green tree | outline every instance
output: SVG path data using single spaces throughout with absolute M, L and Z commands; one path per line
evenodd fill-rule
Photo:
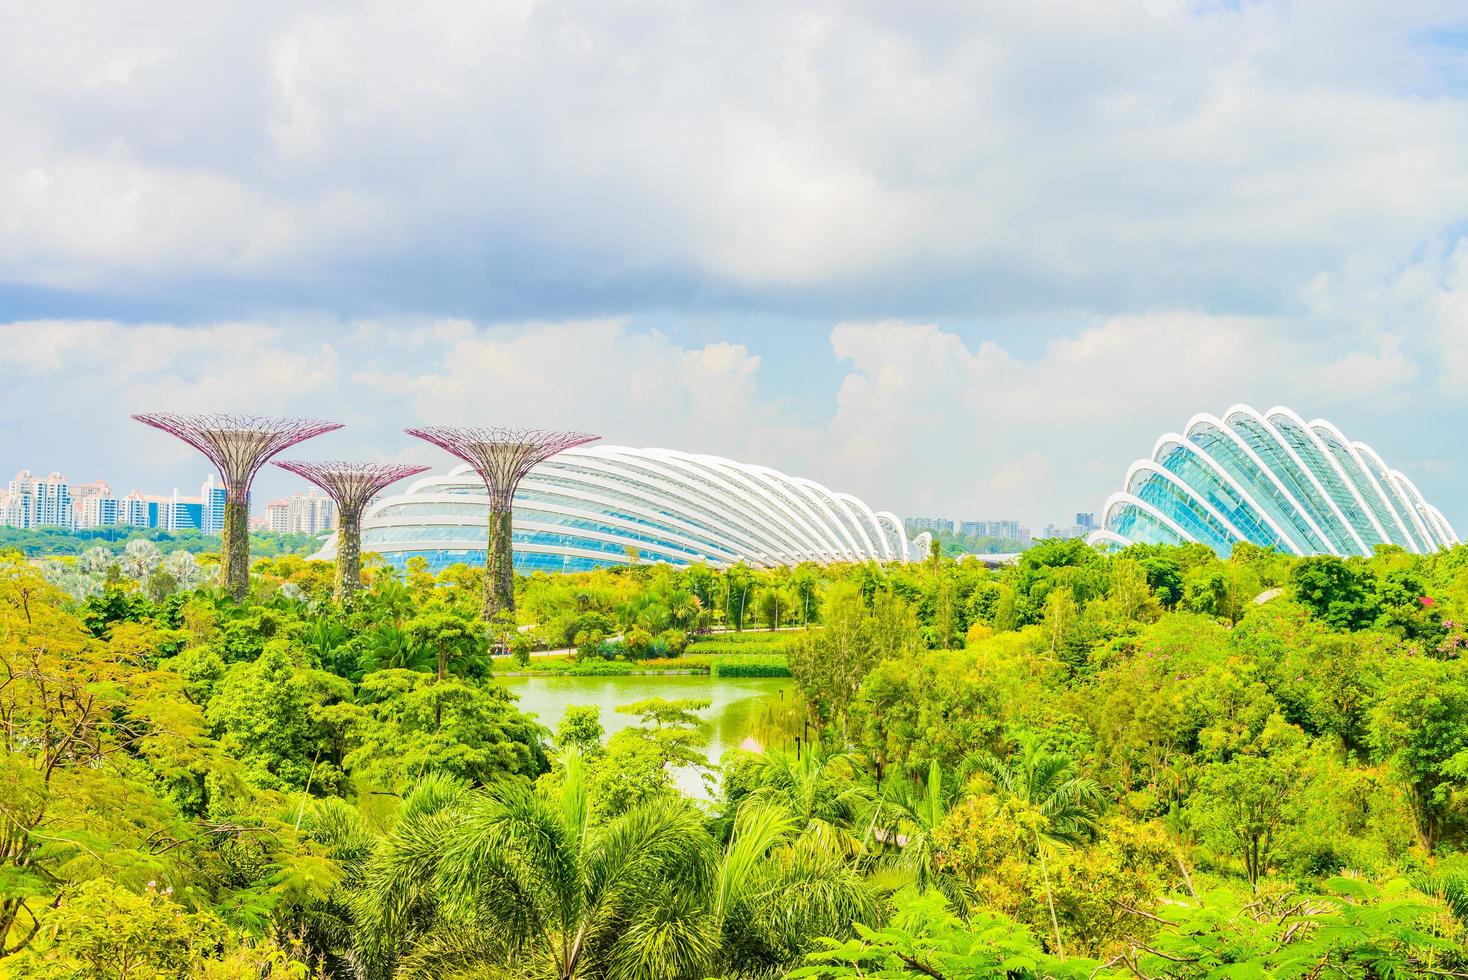
M 408 621 L 402 631 L 411 647 L 425 651 L 432 651 L 435 658 L 438 680 L 445 679 L 451 667 L 464 668 L 482 660 L 487 641 L 483 625 L 450 613 L 433 612 L 423 614 Z
M 1330 556 L 1314 556 L 1301 559 L 1292 568 L 1290 579 L 1296 599 L 1334 629 L 1345 630 L 1363 629 L 1374 622 L 1380 610 L 1380 601 L 1376 588 L 1376 579 L 1360 559 L 1343 559 Z
M 1004 760 L 988 754 L 975 757 L 970 764 L 990 776 L 1001 796 L 1012 797 L 1038 812 L 1040 819 L 1032 834 L 1035 853 L 1040 859 L 1050 916 L 1058 954 L 1064 956 L 1046 861 L 1045 845 L 1073 845 L 1095 836 L 1095 819 L 1103 801 L 1100 785 L 1095 780 L 1080 775 L 1074 761 L 1064 754 L 1045 751 L 1036 738 L 1027 734 L 1019 738 L 1018 751 Z
M 1468 680 L 1460 662 L 1442 662 L 1417 658 L 1398 658 L 1389 667 L 1396 680 L 1381 693 L 1368 714 L 1368 740 L 1376 759 L 1389 763 L 1410 794 L 1419 840 L 1426 850 L 1434 849 L 1448 829 L 1462 826 L 1468 818 Z

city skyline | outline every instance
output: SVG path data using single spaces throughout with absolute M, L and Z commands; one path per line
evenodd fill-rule
M 987 331 L 845 324 L 818 342 L 806 334 L 728 336 L 640 329 L 627 323 L 484 327 L 462 324 L 401 331 L 366 325 L 304 336 L 272 328 L 61 327 L 3 330 L 0 360 L 9 382 L 0 397 L 14 418 L 61 385 L 73 382 L 84 395 L 49 406 L 45 426 L 7 426 L 0 456 L 39 473 L 57 470 L 80 477 L 104 473 L 117 486 L 189 486 L 197 466 L 186 447 L 161 444 L 125 417 L 129 411 L 162 401 L 181 406 L 338 417 L 348 425 L 313 449 L 318 454 L 450 467 L 451 457 L 400 435 L 404 423 L 498 417 L 569 426 L 595 418 L 612 443 L 718 454 L 799 472 L 886 503 L 902 516 L 1003 514 L 1036 529 L 1078 510 L 1098 511 L 1132 460 L 1149 452 L 1156 435 L 1204 409 L 1250 399 L 1258 405 L 1291 404 L 1308 417 L 1327 416 L 1387 454 L 1457 526 L 1468 525 L 1468 470 L 1449 439 L 1465 407 L 1460 393 L 1433 391 L 1443 366 L 1423 339 L 1397 342 L 1388 364 L 1351 349 L 1256 336 L 1212 337 L 1207 355 L 1180 353 L 1201 339 L 1101 326 L 1069 341 L 1009 333 L 1004 342 L 965 340 Z M 1169 371 L 1136 373 L 1123 385 L 1097 381 L 1122 375 L 1143 346 L 1178 348 Z M 287 473 L 263 472 L 254 505 L 295 491 L 301 484 Z M 118 361 L 105 353 L 130 344 L 147 347 L 155 356 Z
M 15 528 L 57 528 L 65 530 L 90 530 L 111 527 L 134 527 L 172 531 L 198 530 L 206 534 L 218 534 L 222 531 L 225 490 L 213 471 L 204 476 L 198 496 L 183 495 L 175 485 L 169 493 L 146 493 L 136 488 L 120 495 L 105 478 L 76 482 L 54 469 L 42 477 L 22 466 L 0 492 L 0 526 Z M 251 498 L 251 527 L 282 533 L 320 533 L 334 529 L 335 504 L 318 489 L 309 488 L 274 499 Z

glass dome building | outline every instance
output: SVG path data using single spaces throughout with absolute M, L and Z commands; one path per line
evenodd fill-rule
M 764 467 L 711 456 L 665 450 L 596 445 L 569 449 L 534 467 L 520 484 L 514 498 L 513 550 L 516 572 L 577 571 L 637 561 L 725 567 L 742 561 L 756 568 L 805 562 L 902 561 L 926 555 L 926 535 L 908 541 L 901 521 L 889 511 L 873 511 L 861 499 Z M 488 502 L 483 482 L 468 465 L 459 465 L 445 474 L 422 477 L 402 493 L 377 499 L 363 512 L 361 551 L 380 553 L 390 564 L 401 566 L 411 557 L 423 556 L 434 570 L 459 562 L 481 565 L 485 560 Z M 334 558 L 335 542 L 330 540 L 316 558 Z
M 1276 407 L 1263 414 L 1246 405 L 1236 405 L 1221 416 L 1195 415 L 1181 433 L 1170 432 L 1158 439 L 1150 456 L 1131 464 L 1122 490 L 1107 498 L 1100 526 L 1088 539 L 1095 545 L 1202 542 L 1224 556 L 1241 540 L 1293 554 L 1370 555 L 1379 544 L 1394 544 L 1419 554 L 1458 544 L 1458 536 L 1439 510 L 1427 503 L 1408 476 L 1388 467 L 1371 446 L 1349 440 L 1335 425 L 1320 419 L 1308 422 L 1288 408 Z

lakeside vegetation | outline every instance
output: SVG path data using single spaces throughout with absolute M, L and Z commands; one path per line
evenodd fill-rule
M 1468 971 L 1468 546 L 1426 557 L 1383 548 L 1373 559 L 1287 558 L 1242 544 L 1226 562 L 1204 548 L 1135 546 L 1110 556 L 1073 541 L 1039 543 L 1002 571 L 936 557 L 922 564 L 679 571 L 655 565 L 517 580 L 518 621 L 478 622 L 482 570 L 367 567 L 370 586 L 349 610 L 331 605 L 331 566 L 287 554 L 255 562 L 249 599 L 237 603 L 207 582 L 208 565 L 153 553 L 41 562 L 0 555 L 0 724 L 8 750 L 0 780 L 0 977 L 656 978 L 749 977 L 1457 977 Z M 570 708 L 553 733 L 524 714 L 492 674 L 503 669 L 618 671 L 679 666 L 722 673 L 742 663 L 789 670 L 801 697 L 760 719 L 769 746 L 799 735 L 798 749 L 727 754 L 711 803 L 681 796 L 673 770 L 701 765 L 699 699 L 650 698 L 617 709 L 636 723 L 608 737 L 596 708 Z

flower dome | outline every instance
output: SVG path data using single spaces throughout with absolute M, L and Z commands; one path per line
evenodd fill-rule
M 639 561 L 724 568 L 741 561 L 760 569 L 803 562 L 902 561 L 926 555 L 927 538 L 907 539 L 900 519 L 888 511 L 874 511 L 857 497 L 765 467 L 702 454 L 600 445 L 571 448 L 534 467 L 519 485 L 513 501 L 513 546 L 516 571 L 578 571 Z M 481 479 L 467 464 L 416 481 L 402 493 L 378 498 L 362 515 L 362 552 L 377 552 L 391 564 L 400 566 L 419 555 L 435 570 L 456 562 L 482 563 L 485 559 L 488 498 Z M 334 540 L 317 557 L 333 557 Z
M 1288 408 L 1277 407 L 1263 413 L 1239 404 L 1221 415 L 1195 415 L 1181 433 L 1166 433 L 1156 442 L 1150 457 L 1136 461 L 1127 472 L 1123 489 L 1106 500 L 1100 528 L 1088 538 L 1095 545 L 1202 542 L 1225 556 L 1237 542 L 1246 541 L 1290 554 L 1370 555 L 1378 544 L 1398 545 L 1413 553 L 1426 553 L 1459 543 L 1459 538 L 1439 510 L 1427 503 L 1408 476 L 1388 467 L 1371 446 L 1349 440 L 1335 425 L 1320 419 L 1308 422 Z

